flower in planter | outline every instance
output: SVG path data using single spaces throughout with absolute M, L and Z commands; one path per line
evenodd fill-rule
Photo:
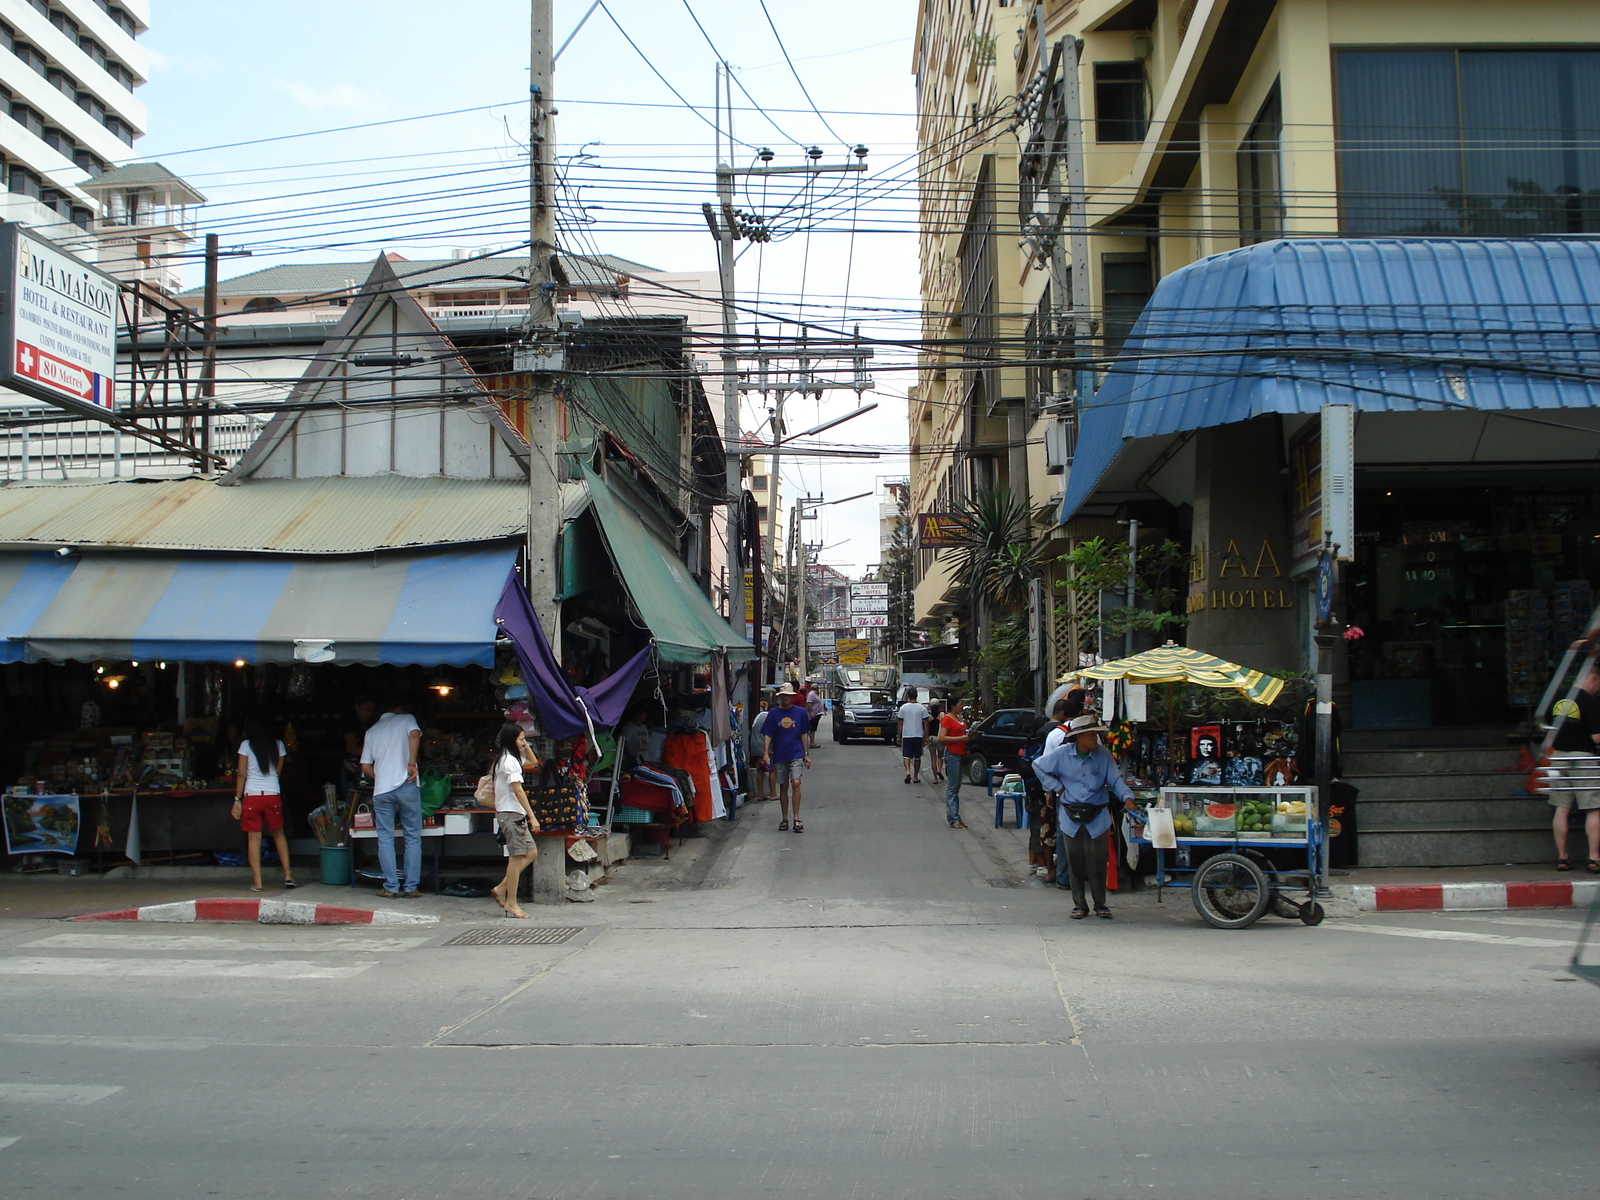
M 1344 640 L 1351 642 L 1359 641 L 1365 636 L 1364 632 L 1360 627 L 1354 626 L 1350 626 L 1342 634 Z

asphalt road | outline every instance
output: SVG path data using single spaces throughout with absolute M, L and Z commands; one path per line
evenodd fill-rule
M 1014 858 L 1015 832 L 989 830 L 980 796 L 966 806 L 973 830 L 948 831 L 933 786 L 904 787 L 893 749 L 823 743 L 806 783 L 805 833 L 778 833 L 775 804 L 748 806 L 699 889 L 663 892 L 620 882 L 593 904 L 538 911 L 533 925 L 579 930 L 553 945 L 459 945 L 450 940 L 490 924 L 383 930 L 81 925 L 39 920 L 0 921 L 0 1196 L 618 1199 L 764 1197 L 934 1200 L 944 1197 L 1551 1197 L 1589 1194 L 1600 1105 L 1600 994 L 1563 970 L 1580 920 L 1577 913 L 1391 915 L 1329 921 L 1315 929 L 1271 918 L 1236 934 L 1204 927 L 1185 900 L 1120 906 L 1115 921 L 1067 922 L 1065 892 L 992 885 Z

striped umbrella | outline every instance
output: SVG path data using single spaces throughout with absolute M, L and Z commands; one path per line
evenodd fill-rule
M 1272 704 L 1283 688 L 1283 680 L 1169 641 L 1165 645 L 1101 665 L 1070 672 L 1071 676 L 1103 680 L 1122 679 L 1137 684 L 1188 683 L 1216 689 L 1233 688 L 1248 699 L 1262 705 Z

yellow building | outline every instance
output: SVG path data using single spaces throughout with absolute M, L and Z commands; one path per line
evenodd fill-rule
M 1585 125 L 1600 73 L 1600 10 L 1591 0 L 1407 0 L 1402 5 L 1368 0 L 929 0 L 921 8 L 915 57 L 922 152 L 922 280 L 927 346 L 910 413 L 913 512 L 947 511 L 981 487 L 998 483 L 1046 510 L 1058 505 L 1071 470 L 1080 397 L 1088 398 L 1160 279 L 1205 257 L 1279 237 L 1506 236 L 1600 232 L 1600 127 Z M 1099 490 L 1061 525 L 1048 518 L 1033 528 L 1058 580 L 1057 555 L 1083 537 L 1125 537 L 1118 519 L 1140 518 L 1147 538 L 1189 539 L 1192 530 L 1145 482 Z M 916 616 L 932 627 L 959 615 L 957 591 L 937 550 L 917 554 Z M 1050 638 L 1050 671 L 1057 674 L 1093 642 L 1064 606 Z M 1291 657 L 1301 631 L 1286 626 L 1273 657 Z M 1576 117 L 1549 79 L 1560 75 L 1577 101 Z

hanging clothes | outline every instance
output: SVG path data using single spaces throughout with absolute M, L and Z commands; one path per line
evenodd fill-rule
M 710 736 L 702 732 L 704 743 L 712 801 L 712 819 L 726 819 L 727 813 L 715 751 L 711 743 Z
M 702 732 L 668 734 L 662 756 L 662 763 L 686 772 L 694 785 L 693 810 L 696 821 L 709 821 L 714 819 L 712 782 L 706 737 Z

